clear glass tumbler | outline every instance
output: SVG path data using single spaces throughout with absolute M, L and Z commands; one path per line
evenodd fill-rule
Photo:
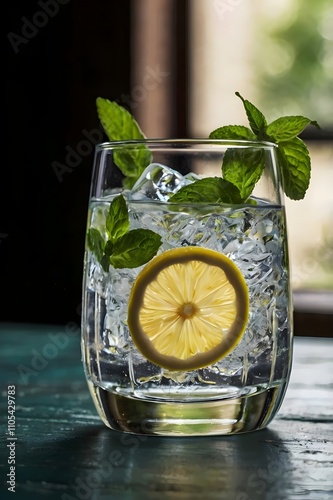
M 88 215 L 83 284 L 82 343 L 83 361 L 89 389 L 99 415 L 106 425 L 113 429 L 133 433 L 156 435 L 222 435 L 253 431 L 266 427 L 280 408 L 288 383 L 292 358 L 292 306 L 289 278 L 285 211 L 275 144 L 261 142 L 178 139 L 174 140 L 147 140 L 102 143 L 96 146 Z M 221 166 L 226 155 L 231 154 L 240 161 L 251 158 L 263 166 L 263 174 L 246 203 L 174 202 L 169 198 L 182 187 L 200 178 L 221 176 Z M 141 155 L 150 164 L 133 187 L 134 177 L 125 177 L 123 165 L 132 173 L 131 161 Z M 143 230 L 153 233 L 160 244 L 153 257 Z M 115 199 L 112 216 L 110 208 Z

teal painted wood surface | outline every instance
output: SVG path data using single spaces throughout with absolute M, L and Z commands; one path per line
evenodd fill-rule
M 61 327 L 55 326 L 0 324 L 1 364 L 1 498 L 32 499 L 86 500 L 90 499 L 159 500 L 193 499 L 260 500 L 300 499 L 323 500 L 333 499 L 333 339 L 295 338 L 293 375 L 285 399 L 278 415 L 268 428 L 254 433 L 225 437 L 166 438 L 128 435 L 115 432 L 105 427 L 96 412 L 89 395 L 81 362 L 79 327 L 74 324 Z M 7 428 L 7 385 L 15 385 L 15 495 L 8 491 L 9 455 Z

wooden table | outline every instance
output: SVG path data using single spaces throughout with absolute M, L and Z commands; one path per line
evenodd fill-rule
M 320 338 L 295 338 L 293 373 L 285 400 L 278 415 L 268 428 L 257 432 L 237 436 L 177 438 L 136 436 L 114 432 L 104 426 L 97 415 L 87 389 L 80 358 L 79 326 L 74 323 L 62 326 L 0 324 L 1 360 L 1 414 L 5 420 L 1 435 L 1 498 L 67 500 L 80 499 L 169 500 L 198 499 L 255 500 L 259 499 L 324 500 L 333 498 L 333 340 Z M 15 386 L 15 425 L 11 425 L 12 436 L 7 435 L 7 386 Z M 8 490 L 9 472 L 14 480 L 16 496 Z M 15 469 L 10 471 L 8 460 L 15 458 Z

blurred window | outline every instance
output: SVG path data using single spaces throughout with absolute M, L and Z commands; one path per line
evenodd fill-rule
M 190 77 L 189 134 L 194 137 L 207 137 L 209 132 L 220 126 L 230 124 L 247 124 L 242 102 L 233 94 L 238 91 L 262 110 L 270 122 L 280 116 L 301 114 L 319 122 L 322 127 L 320 131 L 310 125 L 301 136 L 309 148 L 312 161 L 312 173 L 310 187 L 303 201 L 286 201 L 293 290 L 333 290 L 333 97 L 333 5 L 331 0 L 317 0 L 313 2 L 298 0 L 212 0 L 206 1 L 190 0 Z
M 236 90 L 263 110 L 269 122 L 281 116 L 301 114 L 319 122 L 321 131 L 310 125 L 301 135 L 308 147 L 312 161 L 311 183 L 305 199 L 297 202 L 286 199 L 292 283 L 295 300 L 295 330 L 298 335 L 332 335 L 333 329 L 333 117 L 332 91 L 333 85 L 333 0 L 204 0 L 136 0 L 132 5 L 133 24 L 132 41 L 132 76 L 133 112 L 148 137 L 207 137 L 211 131 L 220 126 L 230 124 L 248 125 L 241 101 L 235 95 Z M 152 70 L 158 75 L 154 86 L 144 87 Z

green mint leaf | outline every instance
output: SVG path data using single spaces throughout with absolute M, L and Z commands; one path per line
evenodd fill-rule
M 124 108 L 116 103 L 100 97 L 99 96 L 96 100 L 97 113 L 101 123 L 110 141 L 117 141 L 128 140 L 143 139 L 144 136 L 138 124 L 132 115 Z
M 230 182 L 224 179 L 217 177 L 210 178 L 205 178 L 183 187 L 176 193 L 169 198 L 169 202 L 184 203 L 207 203 L 205 204 L 213 203 L 239 204 L 243 202 L 238 188 Z
M 109 239 L 105 242 L 100 232 L 94 228 L 90 228 L 87 234 L 87 243 L 88 247 L 96 256 L 104 271 L 108 273 L 110 264 L 117 268 L 132 268 L 140 266 L 149 261 L 156 253 L 161 244 L 161 237 L 156 233 L 147 229 L 138 229 L 129 231 L 129 220 L 127 207 L 125 199 L 122 195 L 118 195 L 112 202 L 107 216 L 105 229 Z
M 148 262 L 152 257 L 156 255 L 157 251 L 161 244 L 161 237 L 156 233 L 147 229 L 134 229 L 125 234 L 115 242 L 112 255 L 111 254 L 110 261 L 115 268 L 134 268 L 142 265 Z
M 116 164 L 121 171 L 125 176 L 124 182 L 123 183 L 125 188 L 131 188 L 143 172 L 148 165 L 152 162 L 152 154 L 148 148 L 144 145 L 135 145 L 135 147 L 131 147 L 131 146 L 120 148 L 114 151 L 114 160 Z
M 127 206 L 124 197 L 122 195 L 115 197 L 112 202 L 106 219 L 106 231 L 111 242 L 115 241 L 129 230 L 129 219 Z
M 223 178 L 238 187 L 242 199 L 245 200 L 250 196 L 256 183 L 257 183 L 261 176 L 265 166 L 264 152 L 260 149 L 245 149 L 229 148 L 226 152 L 223 159 L 222 170 Z
M 90 228 L 87 234 L 87 245 L 89 249 L 96 257 L 99 262 L 101 261 L 104 252 L 105 242 L 101 234 L 98 230 L 94 228 Z
M 109 272 L 110 261 L 110 257 L 108 255 L 104 254 L 101 259 L 100 262 L 102 268 L 106 273 Z
M 304 198 L 306 192 L 310 182 L 311 164 L 309 153 L 307 148 L 303 141 L 297 137 L 286 141 L 279 141 L 277 153 L 282 170 L 282 184 L 285 193 L 290 199 L 297 200 Z
M 267 136 L 275 142 L 285 141 L 293 138 L 299 135 L 304 129 L 307 125 L 311 124 L 319 128 L 320 128 L 317 122 L 313 121 L 308 118 L 301 116 L 285 116 L 277 119 L 268 125 L 266 131 Z
M 217 129 L 212 132 L 209 136 L 210 139 L 242 140 L 255 140 L 256 138 L 255 134 L 248 128 L 244 126 L 232 125 L 228 126 L 224 126 Z
M 116 103 L 100 97 L 96 99 L 97 114 L 110 141 L 118 141 L 144 139 L 145 137 L 133 116 L 124 108 Z M 114 161 L 125 177 L 132 178 L 127 182 L 127 186 L 132 186 L 152 160 L 152 154 L 146 146 L 142 146 L 133 148 L 129 147 L 116 150 L 114 154 Z
M 250 126 L 252 130 L 258 139 L 265 139 L 265 131 L 267 126 L 267 122 L 265 117 L 260 110 L 249 101 L 245 99 L 241 96 L 239 92 L 234 93 L 242 100 L 246 113 Z
M 104 251 L 104 255 L 107 257 L 110 257 L 112 255 L 114 247 L 114 243 L 110 240 L 108 240 L 105 245 Z

